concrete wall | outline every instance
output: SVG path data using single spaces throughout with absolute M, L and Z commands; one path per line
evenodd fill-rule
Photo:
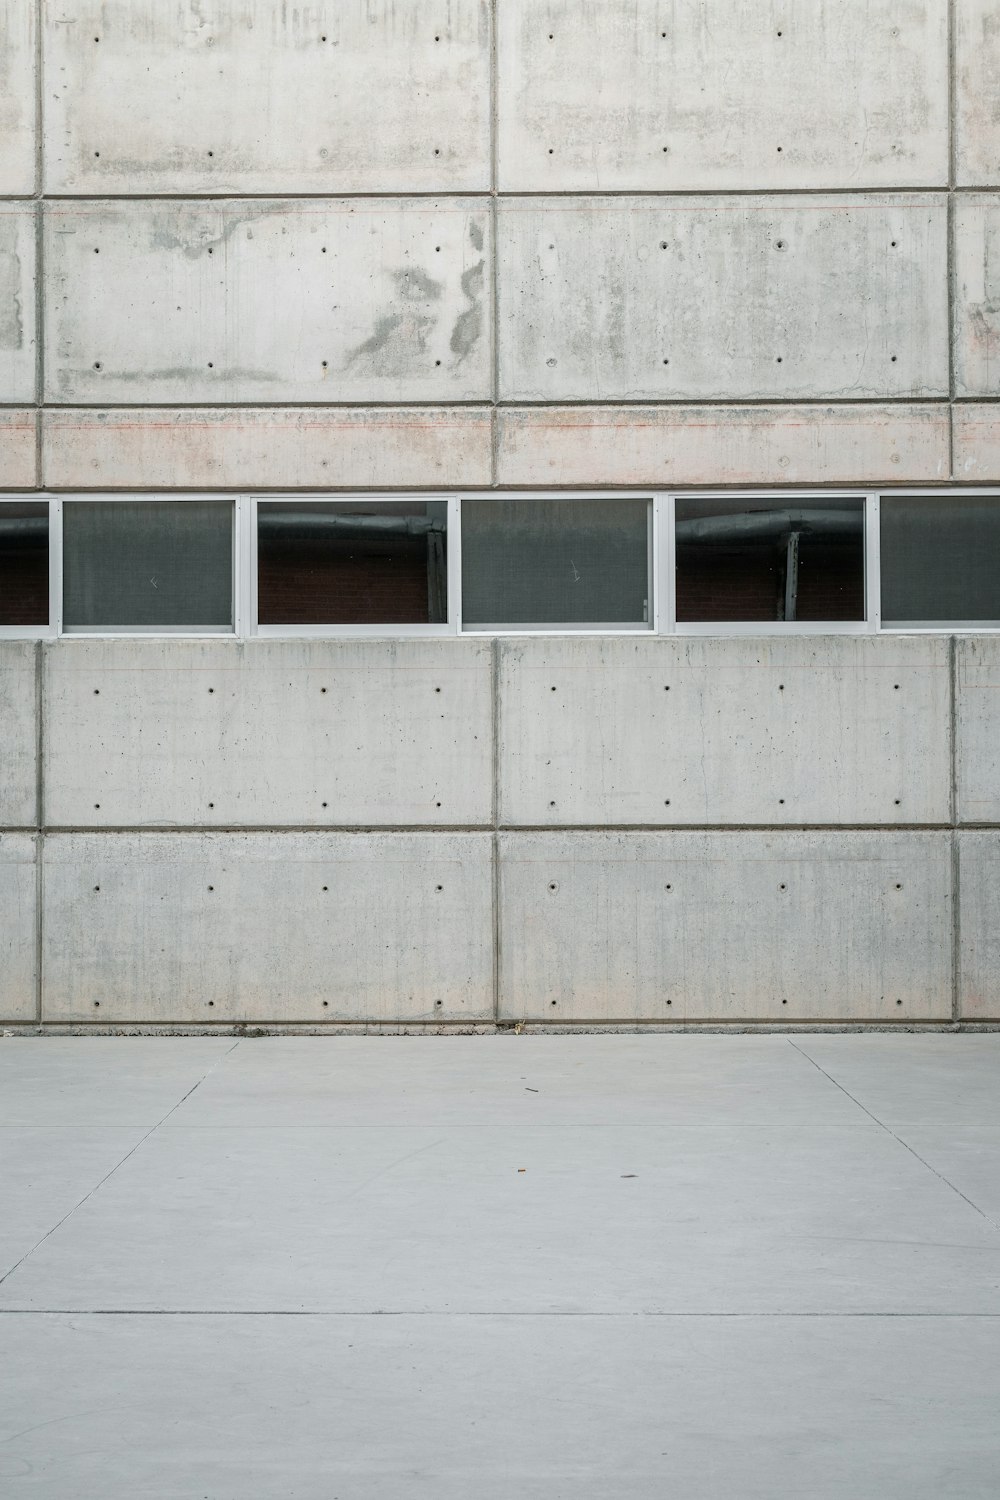
M 1000 735 L 1000 643 L 982 638 L 884 638 L 566 639 L 288 642 L 78 641 L 0 644 L 0 759 L 10 770 L 0 808 L 0 1020 L 47 1025 L 378 1024 L 905 1024 L 1000 1021 L 1000 809 L 996 797 Z
M 0 0 L 0 491 L 432 491 L 664 486 L 875 487 L 1000 483 L 1000 128 L 995 100 L 1000 26 L 991 0 L 704 0 L 688 5 L 606 0 L 318 0 L 305 7 L 235 0 Z M 0 643 L 0 1018 L 15 1024 L 409 1023 L 998 1020 L 1000 660 L 987 638 L 650 640 Z
M 689 484 L 831 485 L 1000 481 L 996 412 L 974 404 L 999 395 L 994 241 L 1000 183 L 995 92 L 1000 30 L 991 0 L 816 0 L 808 6 L 729 0 L 649 7 L 632 1 L 322 0 L 304 7 L 253 0 L 0 0 L 0 406 L 0 488 L 373 488 Z

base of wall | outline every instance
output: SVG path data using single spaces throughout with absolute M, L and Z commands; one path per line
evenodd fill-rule
M 282 1024 L 182 1025 L 169 1024 L 100 1025 L 18 1024 L 0 1026 L 0 1039 L 23 1037 L 193 1037 L 197 1036 L 248 1039 L 283 1036 L 426 1036 L 430 1037 L 463 1036 L 589 1034 L 723 1034 L 835 1034 L 876 1033 L 887 1034 L 1000 1032 L 1000 1021 L 903 1022 L 899 1023 L 820 1022 L 780 1023 L 766 1021 L 650 1023 L 506 1023 L 456 1024 L 330 1023 L 323 1025 Z

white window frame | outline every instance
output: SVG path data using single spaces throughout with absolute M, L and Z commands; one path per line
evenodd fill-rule
M 50 521 L 50 567 L 53 555 L 58 557 L 59 582 L 56 597 L 56 634 L 63 638 L 204 638 L 229 639 L 242 637 L 244 622 L 241 609 L 241 542 L 242 518 L 239 497 L 222 492 L 179 493 L 175 492 L 115 492 L 111 493 L 82 493 L 49 497 L 58 513 L 58 523 L 54 529 Z M 67 626 L 64 619 L 63 554 L 63 515 L 65 506 L 80 503 L 184 503 L 204 501 L 230 503 L 232 519 L 231 540 L 231 583 L 232 623 L 228 625 L 134 626 Z
M 848 489 L 835 491 L 813 490 L 804 487 L 795 491 L 757 490 L 722 490 L 699 492 L 674 491 L 666 497 L 667 523 L 670 537 L 668 567 L 673 590 L 670 618 L 673 626 L 666 633 L 687 636 L 714 636 L 863 635 L 875 633 L 879 627 L 879 597 L 878 516 L 877 497 L 870 493 Z M 787 505 L 800 500 L 845 500 L 861 502 L 864 528 L 864 585 L 865 619 L 856 621 L 783 621 L 677 622 L 676 617 L 676 499 L 713 501 L 726 500 L 770 501 Z
M 754 489 L 672 490 L 552 490 L 348 493 L 334 492 L 234 494 L 226 491 L 183 493 L 169 491 L 61 494 L 13 491 L 0 493 L 0 511 L 5 503 L 48 505 L 50 620 L 38 626 L 0 626 L 0 640 L 50 640 L 65 636 L 75 638 L 359 638 L 542 636 L 713 636 L 717 637 L 852 634 L 1000 634 L 1000 624 L 945 622 L 883 625 L 880 610 L 881 578 L 881 499 L 891 497 L 951 499 L 973 497 L 1000 499 L 997 486 L 909 486 L 880 490 L 801 488 L 793 490 Z M 465 626 L 461 617 L 461 506 L 465 499 L 646 500 L 649 504 L 649 619 L 646 624 Z M 403 500 L 444 502 L 447 506 L 447 577 L 448 623 L 433 625 L 257 625 L 257 507 L 259 503 L 391 503 Z M 866 620 L 854 622 L 676 622 L 676 500 L 736 498 L 789 504 L 796 499 L 848 499 L 864 501 Z M 232 506 L 233 625 L 229 626 L 65 627 L 63 616 L 63 514 L 67 504 L 94 502 L 145 502 L 226 501 Z
M 249 636 L 257 638 L 326 638 L 335 637 L 376 638 L 387 636 L 394 638 L 455 636 L 458 632 L 457 622 L 461 572 L 459 525 L 461 498 L 455 494 L 418 494 L 404 493 L 356 494 L 320 493 L 298 494 L 272 493 L 244 497 L 247 514 L 246 618 Z M 258 504 L 358 503 L 368 505 L 396 503 L 401 501 L 424 503 L 445 503 L 447 507 L 446 579 L 447 621 L 442 624 L 289 624 L 261 625 L 258 620 Z
M 994 486 L 953 486 L 926 488 L 906 486 L 891 490 L 885 488 L 876 499 L 878 503 L 882 498 L 891 499 L 925 498 L 956 499 L 967 497 L 996 499 L 1000 507 L 1000 489 Z M 993 623 L 933 622 L 929 624 L 915 623 L 892 623 L 880 626 L 882 633 L 933 635 L 993 635 L 1000 634 L 1000 621 Z M 881 585 L 881 576 L 879 571 L 879 585 Z
M 467 492 L 460 495 L 459 501 L 509 501 L 545 499 L 563 501 L 612 500 L 647 501 L 647 621 L 630 624 L 618 622 L 573 624 L 569 623 L 467 624 L 458 616 L 459 634 L 477 637 L 524 637 L 561 635 L 586 636 L 638 636 L 643 638 L 659 633 L 659 594 L 661 530 L 662 525 L 659 506 L 660 497 L 656 491 L 641 489 L 629 491 L 559 490 L 554 492 L 539 488 L 532 490 L 510 491 Z M 459 588 L 458 610 L 462 602 Z

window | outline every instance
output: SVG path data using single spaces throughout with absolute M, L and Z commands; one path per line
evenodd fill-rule
M 511 626 L 649 628 L 652 619 L 650 561 L 651 500 L 647 499 L 553 498 L 512 499 L 494 497 L 462 501 L 462 624 L 475 628 Z
M 1 502 L 0 507 L 0 627 L 17 629 L 27 627 L 46 627 L 49 622 L 49 523 L 47 502 Z
M 257 617 L 259 625 L 446 625 L 448 618 L 447 501 L 401 501 L 395 502 L 300 502 L 264 501 L 257 503 Z
M 0 495 L 0 637 L 40 638 L 75 632 L 301 636 L 556 632 L 695 634 L 863 633 L 890 630 L 1000 630 L 1000 492 L 955 489 L 904 493 L 592 494 L 578 492 L 337 496 L 333 495 Z
M 63 620 L 65 629 L 154 630 L 224 630 L 233 628 L 233 504 L 226 500 L 174 500 L 72 501 L 63 505 Z
M 786 622 L 856 622 L 865 620 L 865 502 L 862 498 L 814 497 L 763 498 L 726 496 L 711 498 L 677 498 L 675 505 L 676 577 L 676 617 L 678 622 Z
M 959 495 L 931 496 L 884 496 L 880 503 L 882 622 L 898 625 L 942 624 L 963 625 L 1000 625 L 1000 497 Z

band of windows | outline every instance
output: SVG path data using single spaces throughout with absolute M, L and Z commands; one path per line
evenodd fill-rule
M 1000 494 L 953 492 L 884 495 L 622 495 L 550 494 L 449 497 L 81 497 L 0 499 L 0 634 L 38 636 L 68 633 L 294 634 L 549 631 L 832 630 L 1000 628 Z

